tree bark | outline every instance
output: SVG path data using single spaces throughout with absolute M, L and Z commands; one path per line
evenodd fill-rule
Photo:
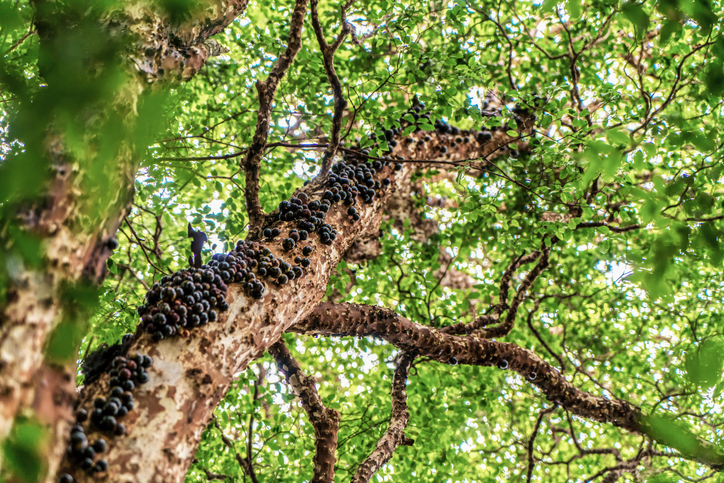
M 16 212 L 21 230 L 42 239 L 44 263 L 41 269 L 23 266 L 13 274 L 6 303 L 0 307 L 0 442 L 7 437 L 18 413 L 30 414 L 49 430 L 49 440 L 56 441 L 65 436 L 70 416 L 70 404 L 75 397 L 73 389 L 75 364 L 45 361 L 44 349 L 51 333 L 68 314 L 63 298 L 65 289 L 81 284 L 100 285 L 105 275 L 105 262 L 112 253 L 111 243 L 120 224 L 130 208 L 133 197 L 133 185 L 139 161 L 134 152 L 133 139 L 125 139 L 113 163 L 104 166 L 109 182 L 104 188 L 109 204 L 89 226 L 80 220 L 87 206 L 87 194 L 79 190 L 79 185 L 87 174 L 66 149 L 64 139 L 53 127 L 56 119 L 48 119 L 48 134 L 45 140 L 47 163 L 54 173 L 40 199 L 20 201 Z M 224 51 L 218 44 L 209 40 L 209 36 L 221 31 L 244 11 L 248 0 L 217 1 L 209 0 L 205 12 L 206 18 L 192 18 L 181 26 L 171 26 L 160 14 L 138 4 L 125 4 L 123 12 L 115 12 L 102 20 L 106 29 L 112 16 L 114 22 L 120 21 L 130 40 L 125 57 L 118 60 L 130 74 L 112 97 L 114 101 L 97 114 L 102 119 L 112 111 L 121 117 L 125 126 L 133 126 L 144 93 L 151 87 L 191 78 L 204 64 L 209 57 Z M 38 31 L 42 44 L 51 52 L 65 31 L 75 28 L 54 19 L 56 5 L 51 2 L 35 2 Z M 52 475 L 63 451 L 63 445 L 49 445 L 45 460 Z
M 376 179 L 390 178 L 391 184 L 378 192 L 371 204 L 357 203 L 360 220 L 353 223 L 343 203 L 333 204 L 324 220 L 339 232 L 332 246 L 322 245 L 315 233 L 304 243 L 315 247 L 304 277 L 268 291 L 260 301 L 247 296 L 238 284 L 231 284 L 227 296 L 230 309 L 221 314 L 218 321 L 192 330 L 188 337 L 169 339 L 156 343 L 146 334 L 141 334 L 131 345 L 129 353 L 149 354 L 157 361 L 149 371 L 151 379 L 134 394 L 137 408 L 124 418 L 128 434 L 114 441 L 105 457 L 109 466 L 106 482 L 167 482 L 182 481 L 214 409 L 228 389 L 235 376 L 280 339 L 282 333 L 308 316 L 324 296 L 329 279 L 340 259 L 356 240 L 378 233 L 386 204 L 398 189 L 407 185 L 414 170 L 429 163 L 403 163 L 399 171 L 387 166 L 377 172 Z M 402 144 L 395 149 L 392 158 L 400 156 L 406 159 L 432 160 L 440 158 L 439 145 L 451 142 L 454 136 L 440 135 L 430 142 L 421 142 L 426 132 L 411 134 L 415 142 Z M 108 375 L 85 387 L 79 406 L 90 408 L 95 397 L 109 391 Z M 492 145 L 470 142 L 451 155 L 456 159 L 476 158 L 495 149 Z M 275 257 L 291 258 L 282 248 L 282 240 L 278 238 L 272 241 L 263 241 L 262 245 L 269 248 Z M 327 187 L 311 184 L 299 191 L 306 193 L 311 200 L 319 199 Z M 292 222 L 277 223 L 283 233 L 297 225 Z M 70 461 L 63 461 L 62 471 L 74 471 Z M 77 482 L 91 481 L 78 471 Z M 89 434 L 90 440 L 98 434 Z
M 392 403 L 392 411 L 389 426 L 385 433 L 379 440 L 375 448 L 369 456 L 360 464 L 351 480 L 352 483 L 367 483 L 382 466 L 392 458 L 393 453 L 397 446 L 401 445 L 412 446 L 415 441 L 405 436 L 404 432 L 409 421 L 409 411 L 407 405 L 406 385 L 409 371 L 415 357 L 412 353 L 404 353 L 399 356 L 393 380 L 391 393 Z
M 106 482 L 182 482 L 196 450 L 197 446 L 217 404 L 226 393 L 235 376 L 279 340 L 284 331 L 307 316 L 324 296 L 328 281 L 341 257 L 355 239 L 371 231 L 379 230 L 382 214 L 382 208 L 397 184 L 407 182 L 412 169 L 407 168 L 393 175 L 386 167 L 379 175 L 393 179 L 393 184 L 370 205 L 359 207 L 360 222 L 353 223 L 346 213 L 347 207 L 336 203 L 329 211 L 325 222 L 334 226 L 339 235 L 331 246 L 322 245 L 315 234 L 305 243 L 315 248 L 310 257 L 311 265 L 302 278 L 269 290 L 262 299 L 257 301 L 246 295 L 239 284 L 230 284 L 227 296 L 229 311 L 221 313 L 217 322 L 193 329 L 188 337 L 167 339 L 157 343 L 145 332 L 132 343 L 128 353 L 149 354 L 155 361 L 149 371 L 150 381 L 138 389 L 134 395 L 136 408 L 123 419 L 128 435 L 114 439 L 105 458 L 110 466 Z M 85 388 L 79 405 L 90 410 L 93 399 L 110 391 L 108 374 Z M 286 259 L 298 253 L 287 254 L 282 248 L 282 239 L 262 243 L 278 258 Z M 93 481 L 81 472 L 75 471 L 70 461 L 64 461 L 61 470 L 71 472 L 78 482 Z M 308 194 L 311 199 L 318 199 L 325 187 Z M 295 226 L 292 221 L 281 224 L 283 232 Z M 92 440 L 100 434 L 88 431 L 88 437 Z
M 630 432 L 647 435 L 659 443 L 681 450 L 681 457 L 695 461 L 717 470 L 724 468 L 724 453 L 715 445 L 698 439 L 682 430 L 672 433 L 665 425 L 670 423 L 658 417 L 654 418 L 643 415 L 638 407 L 626 401 L 594 395 L 581 390 L 566 380 L 558 370 L 531 351 L 514 344 L 469 336 L 463 337 L 447 334 L 440 330 L 413 322 L 388 309 L 364 305 L 320 303 L 307 319 L 293 327 L 290 331 L 306 334 L 333 336 L 380 337 L 405 352 L 409 352 L 447 364 L 466 364 L 484 366 L 496 366 L 501 370 L 511 369 L 537 388 L 551 401 L 580 417 L 614 425 Z M 671 434 L 680 435 L 682 440 L 678 441 Z
M 325 406 L 317 391 L 314 379 L 304 374 L 299 364 L 293 357 L 281 339 L 269 348 L 269 352 L 275 360 L 279 369 L 284 375 L 287 383 L 301 400 L 304 409 L 315 432 L 315 454 L 313 460 L 313 476 L 309 483 L 334 483 L 334 478 L 340 416 L 339 411 Z

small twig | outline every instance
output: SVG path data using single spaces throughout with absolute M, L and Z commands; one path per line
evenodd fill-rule
M 31 29 L 19 39 L 2 54 L 3 57 L 7 55 L 20 46 L 27 38 L 36 33 L 36 29 Z
M 250 411 L 248 430 L 246 450 L 246 460 L 248 464 L 249 474 L 252 481 L 257 483 L 257 479 L 253 465 L 252 451 L 253 435 L 254 411 Z M 260 378 L 256 378 L 254 382 L 253 403 L 254 404 L 258 398 L 259 392 L 259 386 Z
M 209 481 L 218 480 L 222 480 L 226 481 L 232 478 L 228 475 L 214 473 L 209 471 L 204 468 L 202 468 L 202 470 L 206 476 L 208 482 Z
M 129 272 L 147 291 L 151 289 L 147 282 L 140 278 L 136 272 L 128 265 L 120 263 L 115 262 L 118 267 L 125 271 Z
M 219 432 L 221 436 L 222 441 L 226 447 L 233 452 L 238 463 L 244 472 L 244 473 L 249 475 L 253 483 L 259 483 L 255 476 L 252 468 L 251 467 L 251 461 L 249 461 L 240 455 L 236 449 L 233 442 L 226 436 L 221 428 L 217 418 L 213 415 L 213 421 L 214 425 Z
M 143 252 L 145 257 L 150 265 L 159 272 L 169 276 L 170 273 L 156 266 L 151 260 L 149 254 L 148 254 L 144 245 L 136 233 L 132 226 L 127 217 L 124 217 L 124 221 L 125 221 L 130 230 Z
M 541 299 L 537 299 L 534 308 L 529 313 L 527 319 L 527 324 L 529 328 L 534 335 L 547 351 L 550 354 L 558 361 L 560 367 L 560 371 L 562 374 L 566 372 L 566 367 L 563 359 L 560 355 L 553 351 L 551 347 L 549 346 L 535 327 L 532 322 L 533 315 L 536 313 L 540 306 Z
M 638 224 L 635 224 L 622 227 L 611 225 L 605 222 L 584 222 L 577 225 L 575 229 L 580 229 L 600 227 L 607 227 L 611 231 L 615 233 L 622 233 L 639 229 L 642 227 Z
M 527 448 L 528 456 L 527 482 L 531 481 L 533 471 L 535 466 L 535 462 L 533 453 L 535 440 L 539 431 L 544 416 L 551 413 L 557 409 L 558 405 L 554 403 L 554 405 L 539 412 L 534 428 L 528 442 Z

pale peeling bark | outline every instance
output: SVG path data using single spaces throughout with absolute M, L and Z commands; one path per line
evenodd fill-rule
M 304 374 L 299 365 L 281 340 L 269 347 L 269 352 L 274 358 L 280 371 L 284 374 L 287 382 L 301 401 L 315 432 L 315 450 L 313 476 L 309 483 L 333 483 L 340 416 L 338 411 L 324 405 L 316 389 L 315 381 Z
M 392 412 L 388 428 L 383 436 L 379 439 L 373 452 L 360 464 L 351 481 L 353 483 L 367 483 L 384 464 L 391 459 L 395 448 L 400 445 L 412 446 L 415 441 L 405 436 L 404 432 L 409 420 L 409 413 L 407 405 L 406 383 L 411 365 L 414 360 L 415 356 L 409 353 L 402 353 L 399 358 L 393 379 L 391 394 L 392 398 Z
M 63 307 L 58 297 L 61 286 L 83 282 L 100 283 L 105 272 L 105 260 L 113 253 L 108 244 L 131 203 L 134 166 L 126 159 L 119 159 L 118 184 L 108 189 L 115 189 L 114 203 L 104 219 L 93 231 L 83 231 L 78 228 L 75 217 L 83 204 L 73 185 L 75 176 L 71 172 L 71 167 L 60 155 L 55 158 L 59 164 L 47 196 L 28 209 L 21 210 L 19 215 L 27 231 L 43 238 L 45 266 L 39 270 L 19 266 L 8 289 L 8 303 L 0 310 L 0 440 L 7 436 L 18 410 L 36 398 L 33 394 L 36 373 L 43 362 L 43 349 L 48 335 L 62 317 Z
M 421 141 L 427 133 L 435 139 L 426 143 L 410 143 L 396 147 L 392 155 L 427 161 L 423 163 L 405 163 L 399 172 L 387 166 L 377 173 L 378 178 L 390 177 L 391 184 L 379 193 L 370 205 L 358 203 L 359 222 L 352 223 L 346 213 L 348 208 L 341 204 L 332 205 L 325 221 L 336 228 L 338 235 L 332 246 L 321 245 L 316 235 L 304 243 L 316 247 L 310 258 L 311 265 L 302 278 L 280 287 L 271 287 L 262 300 L 256 301 L 246 296 L 235 283 L 231 285 L 227 296 L 230 310 L 220 314 L 219 321 L 192 330 L 189 338 L 172 338 L 156 343 L 145 333 L 132 343 L 129 353 L 149 354 L 156 361 L 150 370 L 151 380 L 135 392 L 136 409 L 123 418 L 128 434 L 115 440 L 105 457 L 110 465 L 105 482 L 169 482 L 182 481 L 214 409 L 226 392 L 234 377 L 278 340 L 283 332 L 309 315 L 324 296 L 329 278 L 342 256 L 356 240 L 378 233 L 385 208 L 395 192 L 409 183 L 413 170 L 439 157 L 438 146 L 451 140 L 451 135 L 419 132 L 410 136 Z M 86 408 L 97 395 L 104 395 L 109 391 L 107 375 L 85 388 L 80 404 Z M 461 148 L 461 153 L 452 155 L 474 158 L 482 152 L 493 152 L 493 147 L 472 142 Z M 275 256 L 285 256 L 281 246 L 281 236 L 271 242 L 263 241 Z M 300 191 L 317 200 L 325 188 L 310 184 Z M 296 226 L 293 221 L 276 224 L 284 232 Z M 79 471 L 77 481 L 92 481 Z M 62 470 L 71 469 L 70 462 L 64 461 Z
M 123 419 L 128 435 L 111 440 L 109 451 L 104 456 L 110 466 L 105 482 L 175 482 L 182 481 L 214 409 L 228 389 L 235 376 L 276 342 L 284 331 L 308 315 L 325 294 L 327 283 L 342 255 L 354 240 L 370 230 L 378 230 L 383 206 L 398 184 L 407 182 L 411 173 L 410 168 L 394 173 L 388 166 L 378 176 L 389 176 L 393 183 L 370 205 L 358 204 L 361 220 L 353 224 L 346 214 L 347 207 L 340 204 L 333 205 L 324 221 L 336 227 L 338 234 L 332 246 L 323 246 L 315 235 L 304 243 L 315 248 L 310 257 L 311 265 L 302 278 L 278 287 L 270 285 L 263 299 L 257 301 L 246 296 L 237 284 L 231 284 L 227 296 L 230 309 L 220 314 L 218 321 L 192 330 L 188 338 L 171 338 L 155 343 L 146 332 L 132 343 L 128 353 L 149 354 L 154 360 L 154 365 L 149 369 L 150 381 L 136 389 L 134 395 L 136 408 Z M 96 396 L 108 394 L 108 374 L 85 388 L 80 405 L 88 408 Z M 263 243 L 276 257 L 289 257 L 281 248 L 282 238 Z M 81 471 L 73 472 L 79 482 L 94 481 Z M 284 231 L 296 226 L 293 221 L 279 224 Z M 314 199 L 318 199 L 324 188 L 314 193 L 306 192 Z M 70 462 L 64 461 L 61 471 L 71 470 Z M 90 440 L 98 434 L 88 433 Z
M 79 221 L 88 202 L 80 184 L 84 173 L 66 151 L 62 137 L 50 133 L 46 140 L 48 162 L 55 172 L 44 196 L 18 209 L 18 218 L 23 229 L 43 239 L 45 266 L 38 270 L 17 266 L 8 289 L 8 303 L 0 309 L 0 441 L 7 437 L 18 414 L 32 415 L 49 430 L 49 441 L 57 441 L 67 433 L 69 417 L 69 387 L 60 388 L 54 383 L 43 383 L 52 372 L 72 387 L 74 383 L 75 363 L 62 367 L 52 367 L 45 363 L 43 351 L 49 334 L 63 317 L 63 306 L 58 294 L 61 287 L 82 283 L 99 284 L 105 276 L 105 262 L 112 253 L 109 243 L 130 208 L 133 196 L 133 184 L 139 160 L 133 158 L 131 145 L 121 148 L 114 163 L 106 169 L 110 181 L 106 188 L 108 204 L 93 228 L 84 227 Z M 132 75 L 119 89 L 112 108 L 125 114 L 125 123 L 132 125 L 136 116 L 136 108 L 143 91 L 166 80 L 190 79 L 211 55 L 217 55 L 222 51 L 208 36 L 220 32 L 245 10 L 247 0 L 221 1 L 208 1 L 204 16 L 176 29 L 167 28 L 163 19 L 139 3 L 127 4 L 124 11 L 111 16 L 132 38 L 123 61 L 126 67 L 134 66 L 141 75 Z M 57 26 L 39 16 L 38 31 L 42 42 L 52 42 Z M 63 451 L 63 445 L 48 445 L 47 465 L 52 475 Z M 35 8 L 49 8 L 49 3 L 38 1 Z M 178 43 L 179 37 L 189 43 Z M 48 125 L 52 127 L 53 119 L 48 119 Z
M 320 303 L 307 319 L 291 328 L 290 332 L 328 336 L 370 336 L 382 338 L 402 350 L 443 363 L 485 366 L 496 366 L 501 369 L 509 369 L 521 375 L 526 381 L 535 386 L 552 402 L 580 417 L 614 425 L 630 432 L 647 435 L 661 444 L 676 447 L 677 441 L 670 440 L 670 433 L 660 429 L 641 413 L 640 409 L 627 401 L 594 395 L 579 389 L 568 381 L 558 370 L 531 351 L 512 344 L 474 337 L 461 337 L 447 334 L 434 328 L 413 322 L 385 308 L 354 304 L 342 304 Z M 689 459 L 718 470 L 724 467 L 724 454 L 721 449 L 710 443 L 691 437 L 679 456 Z
M 229 51 L 210 37 L 221 32 L 245 11 L 249 0 L 204 0 L 189 12 L 193 16 L 180 26 L 173 25 L 148 5 L 138 2 L 127 5 L 121 15 L 128 31 L 134 35 L 134 41 L 128 54 L 131 63 L 148 84 L 157 84 L 161 81 L 189 80 L 203 67 L 209 58 Z

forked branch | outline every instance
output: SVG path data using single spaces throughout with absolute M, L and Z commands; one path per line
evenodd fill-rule
M 345 18 L 346 10 L 355 0 L 350 1 L 342 7 L 342 28 L 337 38 L 332 45 L 327 43 L 318 15 L 318 0 L 311 0 L 311 7 L 312 23 L 319 46 L 322 53 L 324 69 L 333 92 L 334 102 L 334 112 L 329 143 L 323 155 L 320 176 L 324 176 L 329 170 L 340 143 L 340 136 L 342 124 L 342 119 L 347 102 L 344 98 L 342 86 L 334 66 L 334 56 L 336 51 L 351 31 L 351 27 Z
M 503 283 L 501 283 L 501 297 L 498 307 L 501 311 L 507 309 L 508 311 L 503 322 L 496 326 L 488 328 L 481 329 L 473 333 L 473 335 L 486 338 L 491 338 L 502 337 L 510 333 L 514 325 L 515 320 L 519 308 L 524 299 L 527 292 L 542 272 L 549 264 L 550 247 L 546 247 L 542 251 L 536 251 L 529 255 L 524 257 L 520 257 L 513 265 L 518 265 L 512 270 L 508 270 L 503 276 L 505 286 L 503 291 Z M 523 264 L 530 262 L 538 258 L 538 263 L 527 275 L 517 290 L 513 300 L 510 305 L 507 304 L 508 286 L 513 271 Z
M 233 441 L 225 435 L 215 415 L 213 418 L 213 423 L 215 427 L 219 432 L 223 443 L 234 455 L 237 462 L 242 469 L 245 475 L 249 475 L 252 483 L 258 483 L 258 479 L 256 477 L 251 460 L 242 456 L 237 450 Z
M 478 337 L 490 338 L 506 336 L 512 329 L 516 315 L 527 291 L 546 267 L 548 267 L 550 248 L 546 247 L 542 252 L 537 250 L 527 255 L 522 255 L 516 258 L 506 269 L 501 278 L 498 304 L 492 307 L 492 314 L 481 315 L 469 323 L 458 323 L 440 329 L 441 332 L 452 335 L 467 335 L 472 334 Z M 508 296 L 512 277 L 521 266 L 532 262 L 540 258 L 539 262 L 529 274 L 518 289 L 511 304 L 508 304 Z M 500 321 L 499 315 L 508 309 L 505 320 L 498 325 L 489 328 L 485 328 Z

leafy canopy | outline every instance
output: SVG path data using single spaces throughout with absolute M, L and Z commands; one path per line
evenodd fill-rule
M 724 89 L 724 41 L 721 36 L 722 5 L 712 1 L 615 2 L 606 0 L 523 2 L 429 2 L 373 0 L 355 3 L 347 16 L 357 34 L 343 43 L 334 60 L 350 107 L 342 133 L 347 147 L 372 145 L 368 134 L 392 127 L 417 98 L 431 110 L 431 116 L 465 128 L 514 127 L 513 106 L 535 106 L 535 133 L 519 142 L 531 150 L 519 158 L 499 156 L 487 173 L 427 171 L 418 175 L 413 192 L 417 209 L 439 229 L 429 237 L 419 236 L 410 220 L 390 220 L 383 225 L 380 257 L 361 264 L 341 263 L 327 293 L 334 300 L 384 305 L 415 321 L 437 327 L 470 320 L 496 301 L 501 273 L 519 254 L 539 247 L 546 235 L 558 236 L 549 267 L 532 288 L 511 334 L 506 338 L 565 368 L 568 379 L 583 390 L 629 401 L 656 416 L 662 432 L 676 437 L 681 426 L 709 441 L 719 444 L 722 401 L 722 228 L 722 93 Z M 136 176 L 134 209 L 121 229 L 95 314 L 85 328 L 81 355 L 134 329 L 145 286 L 186 264 L 191 251 L 185 234 L 188 220 L 212 235 L 208 252 L 225 249 L 245 234 L 244 179 L 239 164 L 254 132 L 257 103 L 255 81 L 264 79 L 286 44 L 291 1 L 257 1 L 217 39 L 231 51 L 210 61 L 196 77 L 172 90 L 164 111 L 153 111 L 166 127 L 148 143 L 139 138 L 144 160 Z M 533 431 L 534 478 L 540 481 L 583 481 L 616 464 L 615 454 L 630 460 L 648 445 L 642 438 L 556 410 L 536 420 L 541 410 L 552 405 L 521 377 L 493 368 L 465 367 L 418 361 L 407 384 L 411 417 L 407 432 L 415 446 L 398 448 L 393 459 L 378 474 L 379 481 L 504 481 L 523 478 L 528 468 L 528 443 Z M 322 399 L 342 413 L 336 481 L 347 481 L 387 427 L 395 349 L 381 341 L 284 336 L 307 373 L 317 378 Z M 243 373 L 215 413 L 221 428 L 245 455 L 250 423 L 255 466 L 264 480 L 304 481 L 310 478 L 314 430 L 267 355 Z M 273 143 L 323 143 L 330 131 L 333 100 L 309 18 L 301 51 L 277 92 L 270 137 L 262 168 L 261 203 L 268 212 L 318 170 L 320 150 L 287 148 Z M 1 169 L 19 155 L 33 161 L 45 105 L 50 87 L 38 71 L 39 39 L 30 34 L 32 12 L 28 6 L 6 2 L 0 11 L 0 51 L 4 53 L 0 121 Z M 206 481 L 206 472 L 229 475 L 232 481 L 244 481 L 242 469 L 212 424 L 205 434 L 187 481 Z M 664 454 L 636 461 L 642 481 L 663 482 L 707 475 L 705 467 Z M 8 225 L 9 254 L 37 263 L 37 249 Z M 340 31 L 338 2 L 322 2 L 320 16 L 328 41 Z M 503 117 L 488 118 L 483 109 L 486 93 L 504 101 Z M 2 201 L 10 200 L 18 186 L 0 182 Z M 5 250 L 0 250 L 4 275 L 11 269 Z M 69 99 L 73 113 L 81 110 L 84 99 Z M 31 192 L 42 187 L 32 179 L 20 187 Z

